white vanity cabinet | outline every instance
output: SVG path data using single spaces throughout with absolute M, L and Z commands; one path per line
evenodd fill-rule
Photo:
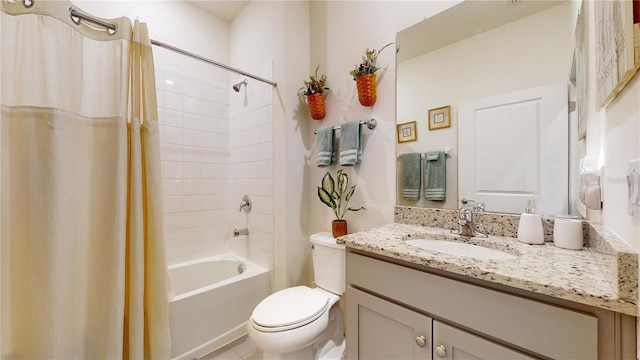
M 584 305 L 568 306 L 568 301 L 556 303 L 543 301 L 469 282 L 430 272 L 428 268 L 391 260 L 383 257 L 376 258 L 350 250 L 347 254 L 346 327 L 347 345 L 347 359 L 530 359 L 541 358 L 564 359 L 635 359 L 635 318 L 613 312 Z

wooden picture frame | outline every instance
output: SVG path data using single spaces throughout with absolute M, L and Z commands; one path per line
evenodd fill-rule
M 441 107 L 428 110 L 428 126 L 429 130 L 435 130 L 440 129 L 447 128 L 451 127 L 451 115 L 450 117 L 451 108 L 449 105 Z
M 415 141 L 417 140 L 417 133 L 416 120 L 411 122 L 403 123 L 397 125 L 397 138 L 398 143 L 401 143 Z

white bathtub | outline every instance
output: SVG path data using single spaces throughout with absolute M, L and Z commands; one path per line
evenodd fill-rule
M 268 270 L 232 254 L 224 254 L 169 266 L 169 272 L 175 291 L 175 295 L 170 302 L 170 327 L 171 331 L 172 359 L 193 359 L 216 349 L 245 334 L 247 321 L 256 305 L 270 294 L 270 283 Z M 238 272 L 238 267 L 244 264 L 245 269 L 240 275 Z

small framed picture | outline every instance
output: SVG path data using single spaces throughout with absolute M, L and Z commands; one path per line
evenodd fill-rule
M 411 122 L 403 123 L 397 125 L 397 129 L 398 143 L 408 142 L 417 140 L 416 120 Z
M 429 120 L 428 125 L 429 130 L 434 130 L 438 129 L 447 128 L 451 126 L 450 107 L 449 105 L 447 106 L 430 109 L 428 111 L 428 116 Z

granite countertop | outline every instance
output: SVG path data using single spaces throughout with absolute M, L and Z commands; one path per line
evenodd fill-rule
M 340 237 L 337 241 L 351 248 L 411 263 L 529 291 L 634 316 L 638 314 L 636 301 L 626 300 L 619 292 L 618 285 L 606 274 L 618 271 L 618 258 L 614 255 L 600 253 L 586 247 L 578 251 L 559 248 L 548 242 L 543 245 L 530 245 L 518 242 L 514 237 L 491 236 L 487 238 L 463 237 L 451 234 L 450 230 L 439 228 L 397 223 L 393 223 L 376 228 Z M 404 243 L 407 239 L 425 237 L 426 234 L 429 238 L 444 239 L 452 239 L 501 250 L 517 255 L 517 259 L 507 260 L 485 260 L 468 257 L 451 255 L 416 248 Z

